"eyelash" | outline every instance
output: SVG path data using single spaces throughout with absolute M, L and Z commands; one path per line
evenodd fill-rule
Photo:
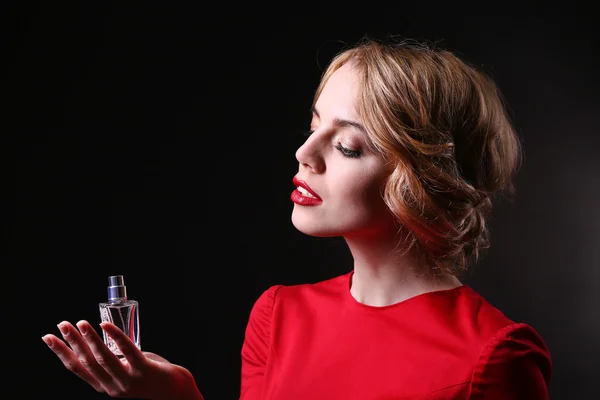
M 341 152 L 345 157 L 352 158 L 359 158 L 361 154 L 360 151 L 355 150 L 351 150 L 345 147 L 338 143 L 336 146 L 334 146 L 337 150 Z
M 359 158 L 361 154 L 361 152 L 357 150 L 352 150 L 345 147 L 339 143 L 335 146 L 334 146 L 337 150 L 341 152 L 343 156 L 350 158 Z M 307 130 L 305 131 L 304 132 L 304 136 L 308 137 L 309 136 L 315 131 L 311 130 Z

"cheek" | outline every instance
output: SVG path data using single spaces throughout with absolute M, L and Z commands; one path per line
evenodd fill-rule
M 356 178 L 351 185 L 348 185 L 341 201 L 346 203 L 356 209 L 361 209 L 368 214 L 379 214 L 383 210 L 388 210 L 382 197 L 382 192 L 384 183 L 384 179 L 376 176 L 368 175 L 363 175 Z

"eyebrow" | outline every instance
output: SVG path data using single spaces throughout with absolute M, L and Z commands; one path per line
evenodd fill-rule
M 342 127 L 352 127 L 358 130 L 364 134 L 367 135 L 366 129 L 359 123 L 354 121 L 346 120 L 338 118 L 335 118 L 333 122 L 335 126 Z M 314 106 L 313 108 L 312 106 L 311 110 L 313 114 L 320 118 L 320 114 L 319 113 Z

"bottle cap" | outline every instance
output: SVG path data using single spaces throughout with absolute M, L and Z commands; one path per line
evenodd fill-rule
M 119 300 L 123 300 L 127 299 L 126 287 L 124 281 L 123 275 L 115 275 L 108 278 L 109 282 L 108 291 L 108 300 L 110 301 Z

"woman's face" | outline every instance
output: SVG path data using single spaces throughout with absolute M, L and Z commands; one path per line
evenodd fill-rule
M 351 64 L 345 64 L 331 75 L 316 103 L 311 122 L 312 133 L 295 154 L 300 167 L 294 178 L 294 183 L 297 187 L 291 195 L 294 206 L 292 214 L 292 221 L 296 228 L 306 234 L 314 236 L 355 236 L 377 234 L 384 230 L 395 230 L 393 218 L 381 196 L 382 186 L 392 170 L 381 156 L 369 150 L 367 143 L 367 135 L 359 120 L 355 105 L 359 88 L 357 78 Z M 313 192 L 312 196 L 306 192 Z

